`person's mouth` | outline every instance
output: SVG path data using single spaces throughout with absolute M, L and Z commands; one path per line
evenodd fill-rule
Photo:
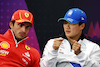
M 70 31 L 66 31 L 66 33 L 70 33 Z
M 26 35 L 24 34 L 19 34 L 23 37 Z
M 24 37 L 25 35 L 25 33 L 20 33 L 20 36 Z

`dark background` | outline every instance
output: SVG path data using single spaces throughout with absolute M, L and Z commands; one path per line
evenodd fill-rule
M 99 6 L 100 1 L 98 0 L 25 0 L 28 7 L 29 11 L 33 13 L 34 17 L 34 23 L 36 34 L 40 48 L 42 54 L 45 45 L 49 39 L 55 37 L 53 36 L 57 36 L 63 32 L 63 30 L 62 23 L 57 22 L 58 19 L 62 17 L 64 17 L 64 16 L 66 12 L 69 8 L 77 7 L 80 8 L 85 11 L 88 17 L 86 18 L 88 19 L 87 22 L 86 29 L 83 31 L 87 34 L 90 24 L 90 22 L 94 22 L 93 23 L 95 26 L 95 22 L 99 21 L 100 17 L 99 18 L 100 12 L 99 14 L 100 10 L 99 8 L 100 4 Z M 98 41 L 94 41 L 99 43 L 97 44 L 100 44 L 100 42 L 97 42 L 100 40 L 100 38 L 98 39 L 96 40 Z M 99 24 L 100 26 L 100 23 Z M 99 30 L 100 32 L 100 29 Z

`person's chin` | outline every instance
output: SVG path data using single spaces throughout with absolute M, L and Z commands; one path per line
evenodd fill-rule
M 66 37 L 71 38 L 69 37 L 73 37 L 69 34 L 67 34 Z
M 70 33 L 66 33 L 66 36 L 70 37 L 72 35 Z
M 22 36 L 18 38 L 21 40 L 25 38 L 25 37 Z

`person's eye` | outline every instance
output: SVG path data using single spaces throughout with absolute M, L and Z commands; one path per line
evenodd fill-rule
M 24 25 L 21 23 L 17 24 L 21 27 Z
M 69 22 L 64 22 L 64 24 L 67 24 Z
M 31 27 L 30 26 L 26 26 L 27 29 Z

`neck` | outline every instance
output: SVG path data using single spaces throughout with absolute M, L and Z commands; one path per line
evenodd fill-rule
M 74 39 L 76 41 L 78 41 L 78 40 L 80 37 L 82 33 L 79 34 L 73 37 L 67 37 L 71 44 L 73 44 Z
M 15 38 L 17 41 L 18 42 L 22 40 L 22 39 Z

